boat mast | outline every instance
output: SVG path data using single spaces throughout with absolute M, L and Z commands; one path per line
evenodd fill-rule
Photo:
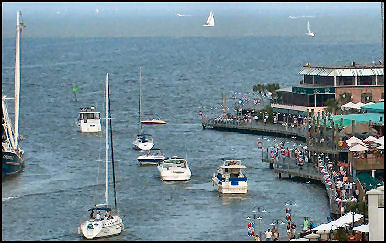
M 142 122 L 141 124 L 142 116 L 142 96 L 141 92 L 142 88 L 142 82 L 141 71 L 141 67 L 139 67 L 139 81 L 140 85 L 139 92 L 139 119 L 140 129 L 140 133 L 142 133 Z
M 106 207 L 108 204 L 108 146 L 108 123 L 109 125 L 108 118 L 108 73 L 106 73 L 105 88 L 106 93 L 105 94 L 105 101 L 106 105 L 105 110 L 105 116 L 106 124 L 105 129 L 106 127 L 105 134 L 105 165 L 106 169 L 105 180 L 105 201 Z
M 20 34 L 22 30 L 23 25 L 24 24 L 20 22 L 21 11 L 17 11 L 17 19 L 16 38 L 16 42 L 15 73 L 15 124 L 15 148 L 17 148 L 18 144 L 18 130 L 19 110 L 19 103 L 20 83 Z
M 384 12 L 383 8 L 384 10 L 383 2 L 381 2 L 381 9 L 382 25 L 382 63 L 383 65 L 385 60 L 384 59 L 385 54 L 384 53 L 384 49 L 385 43 L 383 41 L 384 37 L 383 30 L 384 18 L 383 13 L 384 15 L 383 10 Z

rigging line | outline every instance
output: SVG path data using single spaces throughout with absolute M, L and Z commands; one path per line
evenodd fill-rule
M 114 194 L 115 208 L 118 215 L 119 213 L 119 212 L 117 204 L 116 188 L 115 175 L 115 169 L 114 156 L 113 145 L 113 141 L 112 124 L 110 102 L 110 89 L 108 89 L 108 91 L 107 96 L 109 97 L 108 102 L 109 111 L 108 115 L 109 121 L 105 121 L 110 123 L 109 124 L 110 137 L 111 151 L 112 168 L 113 172 L 113 182 Z M 109 86 L 111 85 L 109 84 L 108 84 Z
M 102 138 L 102 134 L 100 134 L 99 139 L 100 143 L 99 148 L 99 154 L 97 162 L 97 172 L 96 185 L 100 185 L 99 184 L 100 168 L 100 161 L 102 161 L 101 158 Z M 94 205 L 97 205 L 97 187 L 99 186 L 96 186 L 94 189 Z

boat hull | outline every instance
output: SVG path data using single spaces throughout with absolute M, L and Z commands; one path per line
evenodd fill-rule
M 24 167 L 25 167 L 24 162 L 24 154 L 18 155 L 16 153 L 12 152 L 4 152 L 3 150 L 2 155 L 2 176 L 11 175 L 16 174 L 22 171 L 23 171 Z
M 232 185 L 232 183 L 228 181 L 229 182 L 225 182 L 219 181 L 220 180 L 216 177 L 212 177 L 213 186 L 221 193 L 224 194 L 246 194 L 247 192 L 248 184 L 247 186 L 247 181 L 239 181 L 237 185 Z
M 79 128 L 80 126 L 80 131 L 83 133 L 96 133 L 101 132 L 101 124 L 99 119 L 90 119 L 86 120 L 80 120 L 80 122 L 78 122 Z
M 113 219 L 105 220 L 90 220 L 83 223 L 82 223 L 80 227 L 78 227 L 78 234 L 87 239 L 92 239 L 111 236 L 120 234 L 124 228 L 124 226 L 122 222 L 122 219 L 118 216 L 114 216 Z
M 157 167 L 160 173 L 161 179 L 161 180 L 166 181 L 185 181 L 190 180 L 191 176 L 191 172 L 190 169 L 178 170 L 169 170 L 162 168 L 159 166 Z

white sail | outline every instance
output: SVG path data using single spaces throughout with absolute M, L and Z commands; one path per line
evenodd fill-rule
M 204 26 L 206 26 L 213 27 L 215 25 L 213 11 L 210 11 L 210 13 L 207 19 L 206 24 L 202 25 Z
M 315 33 L 311 32 L 310 28 L 310 24 L 308 20 L 307 22 L 307 29 L 308 33 L 307 31 L 306 35 L 313 37 L 315 36 Z

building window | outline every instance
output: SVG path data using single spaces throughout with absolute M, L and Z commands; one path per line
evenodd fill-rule
M 382 92 L 381 97 L 381 99 L 384 99 L 384 92 Z
M 384 75 L 380 75 L 377 77 L 378 81 L 378 85 L 384 85 Z
M 362 93 L 361 96 L 361 102 L 363 103 L 367 103 L 372 102 L 372 93 Z
M 352 101 L 352 94 L 349 92 L 345 92 L 341 94 L 339 94 L 339 100 L 338 100 L 341 104 L 345 104 L 351 101 Z
M 359 76 L 358 75 L 357 80 L 358 85 L 375 85 L 375 76 Z
M 382 195 L 378 195 L 378 208 L 384 208 L 384 194 L 380 194 Z
M 349 77 L 343 76 L 339 76 L 335 77 L 337 78 L 337 83 L 339 86 L 346 85 L 354 85 L 355 83 L 355 78 L 352 76 L 347 76 Z

